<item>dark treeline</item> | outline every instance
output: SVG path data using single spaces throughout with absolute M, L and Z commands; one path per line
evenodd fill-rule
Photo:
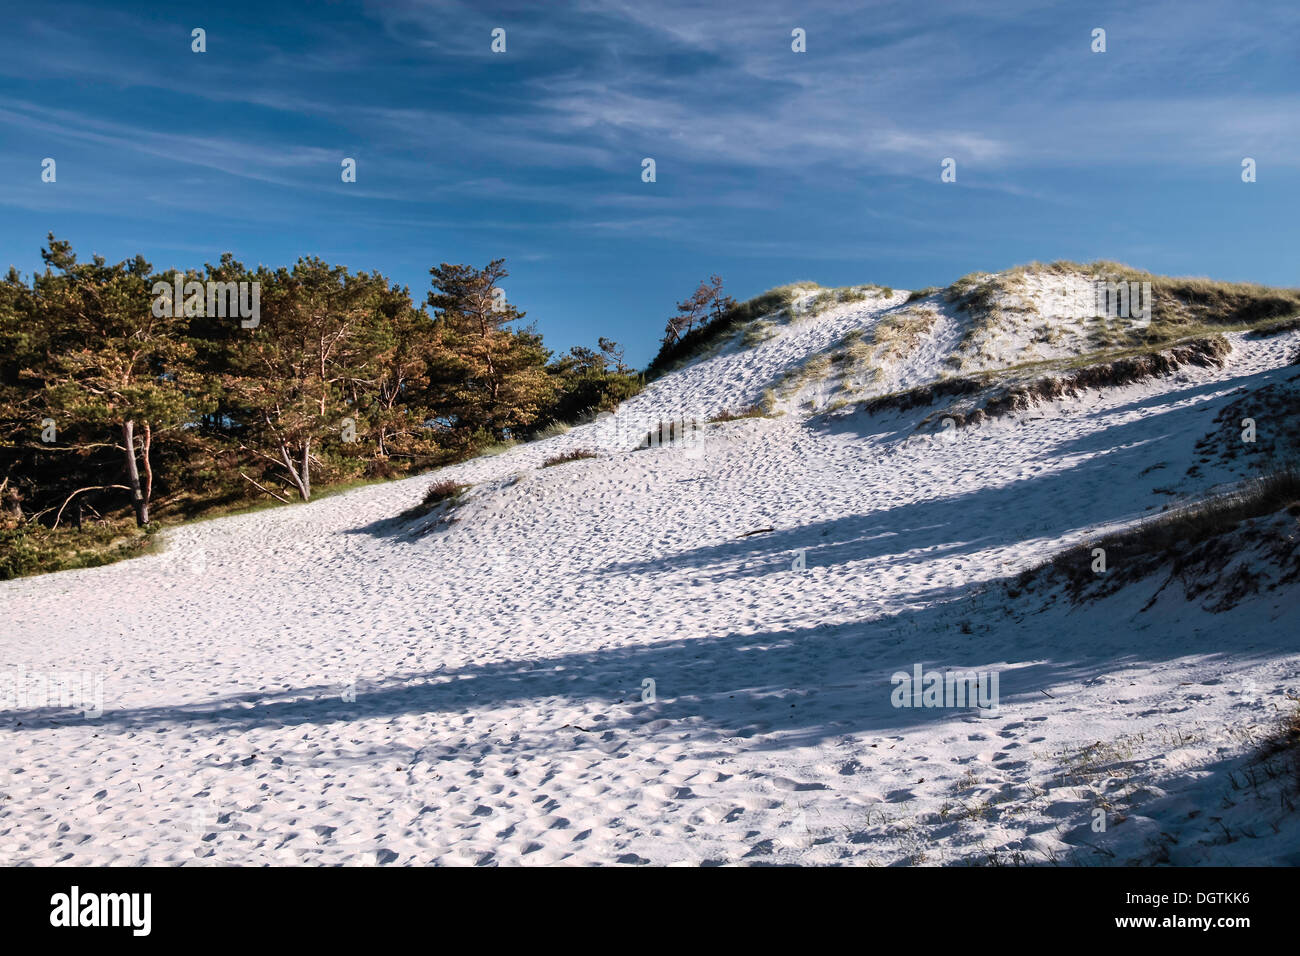
M 228 254 L 199 271 L 158 273 L 141 257 L 110 265 L 101 257 L 80 263 L 68 243 L 51 237 L 42 253 L 45 269 L 27 284 L 13 268 L 0 283 L 0 577 L 98 561 L 69 555 L 69 548 L 107 544 L 128 530 L 267 500 L 310 500 L 315 489 L 366 479 L 395 477 L 470 457 L 491 445 L 530 437 L 541 429 L 610 409 L 640 389 L 642 378 L 623 365 L 622 350 L 608 339 L 555 357 L 499 287 L 508 274 L 501 259 L 480 268 L 445 263 L 431 269 L 431 289 L 421 304 L 380 273 L 355 272 L 309 257 L 288 268 L 250 270 Z

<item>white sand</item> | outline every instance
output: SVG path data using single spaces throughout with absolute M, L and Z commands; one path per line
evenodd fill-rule
M 923 414 L 788 416 L 707 426 L 701 446 L 628 451 L 654 420 L 747 406 L 784 370 L 904 301 L 901 293 L 788 326 L 772 341 L 745 351 L 737 343 L 654 384 L 612 418 L 441 473 L 474 486 L 449 526 L 388 520 L 420 500 L 431 476 L 170 531 L 168 553 L 101 568 L 0 583 L 0 673 L 78 671 L 103 674 L 104 714 L 92 720 L 61 706 L 1 712 L 0 863 L 73 864 L 894 863 L 1124 861 L 1300 863 L 1300 830 L 1273 790 L 1234 789 L 1230 774 L 1300 683 L 1297 588 L 1279 588 L 1215 615 L 1170 590 L 1143 612 L 1161 577 L 1084 607 L 985 588 L 1097 530 L 1149 514 L 1171 500 L 1158 486 L 1189 495 L 1240 476 L 1225 467 L 1182 479 L 1215 415 L 1237 388 L 1285 380 L 1298 335 L 1255 341 L 1236 335 L 1230 364 L 1054 404 L 961 431 L 954 442 L 911 433 Z M 966 709 L 894 709 L 890 674 L 925 668 L 999 670 L 1002 707 L 995 718 Z M 932 379 L 957 338 L 948 313 L 924 354 Z M 544 458 L 577 446 L 602 450 L 601 457 L 540 470 Z M 1106 833 L 1091 830 L 1096 806 L 1108 807 Z M 656 701 L 641 701 L 645 680 L 655 681 Z M 922 380 L 913 355 L 904 378 Z

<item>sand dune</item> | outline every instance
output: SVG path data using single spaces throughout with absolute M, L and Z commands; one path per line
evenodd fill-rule
M 905 303 L 903 293 L 834 308 L 747 349 L 737 340 L 654 383 L 612 417 L 439 473 L 472 486 L 449 523 L 396 517 L 420 501 L 430 476 L 169 531 L 167 552 L 114 565 L 1 583 L 4 672 L 102 674 L 103 714 L 93 718 L 61 706 L 12 707 L 2 714 L 6 777 L 0 780 L 0 862 L 44 864 L 610 864 L 1071 862 L 1300 863 L 1300 830 L 1271 797 L 1235 790 L 1229 777 L 1300 684 L 1299 590 L 1280 586 L 1216 614 L 1170 590 L 1145 609 L 1159 582 L 1140 582 L 1085 607 L 1039 591 L 1009 597 L 1001 583 L 1068 546 L 1244 475 L 1233 462 L 1200 466 L 1195 445 L 1238 391 L 1293 380 L 1297 332 L 1260 339 L 1234 333 L 1228 364 L 1074 397 L 943 436 L 914 430 L 927 412 L 824 412 L 830 397 L 815 383 L 782 399 L 784 415 L 701 426 L 697 443 L 633 450 L 654 422 L 749 406 L 785 372 Z M 891 674 L 923 669 L 997 671 L 1001 688 L 996 715 L 973 708 L 895 708 Z M 941 318 L 879 388 L 907 387 L 938 376 L 959 340 L 958 314 L 940 303 Z M 542 460 L 573 447 L 598 450 L 600 457 L 541 469 Z

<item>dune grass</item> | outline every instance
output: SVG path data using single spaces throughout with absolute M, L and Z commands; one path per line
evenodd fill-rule
M 839 305 L 863 301 L 874 296 L 888 298 L 894 294 L 891 287 L 874 284 L 856 285 L 822 290 L 814 296 L 802 315 L 815 316 Z
M 778 334 L 777 323 L 770 320 L 765 319 L 756 321 L 745 328 L 741 341 L 742 348 L 752 348 L 772 339 Z
M 930 332 L 938 318 L 938 313 L 930 308 L 910 307 L 885 315 L 873 329 L 870 341 L 877 362 L 884 360 L 896 360 L 905 356 Z
M 568 433 L 572 427 L 569 423 L 561 421 L 555 421 L 544 427 L 532 436 L 532 440 L 542 440 L 554 437 Z
M 587 459 L 593 459 L 599 457 L 598 453 L 592 450 L 579 448 L 558 454 L 543 461 L 542 467 L 551 467 L 570 462 Z
M 1225 539 L 1248 521 L 1284 511 L 1293 516 L 1300 516 L 1300 465 L 1289 464 L 1263 476 L 1247 480 L 1229 492 L 1210 496 L 1061 552 L 1040 567 L 1022 573 L 1017 582 L 1020 589 L 1046 575 L 1061 577 L 1076 601 L 1089 586 L 1103 580 L 1109 590 L 1138 579 L 1170 563 L 1174 576 L 1193 564 L 1215 556 L 1225 565 L 1240 548 Z M 1107 568 L 1103 575 L 1092 570 L 1096 548 L 1104 551 Z
M 444 503 L 449 503 L 449 507 L 454 507 L 463 495 L 473 485 L 460 483 L 447 479 L 440 479 L 430 485 L 420 503 L 402 512 L 399 516 L 399 520 L 408 520 L 426 516 Z
M 708 352 L 745 324 L 790 309 L 800 294 L 820 287 L 814 282 L 796 282 L 773 288 L 732 308 L 719 317 L 696 328 L 671 345 L 664 343 L 645 371 L 646 383 Z
M 1079 275 L 1099 282 L 1150 282 L 1152 299 L 1150 324 L 1144 328 L 1132 327 L 1113 329 L 1101 327 L 1093 331 L 1096 347 L 1135 346 L 1159 344 L 1215 332 L 1235 330 L 1285 331 L 1300 324 L 1300 289 L 1191 277 L 1161 276 L 1106 259 L 1084 264 L 1062 260 L 1044 264 L 1035 262 L 1017 266 L 998 274 L 972 273 L 962 277 L 944 290 L 946 300 L 976 317 L 967 339 L 1002 321 L 1005 311 L 1016 308 L 1006 301 L 1020 289 L 1023 278 L 1029 275 Z
M 756 404 L 738 411 L 722 410 L 706 420 L 709 424 L 721 423 L 752 418 L 766 417 L 767 413 L 761 406 Z

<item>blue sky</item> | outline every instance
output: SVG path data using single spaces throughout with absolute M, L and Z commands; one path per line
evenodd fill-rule
M 141 252 L 158 267 L 198 266 L 229 250 L 247 264 L 287 265 L 303 254 L 386 274 L 424 301 L 430 264 L 508 259 L 507 292 L 556 350 L 614 336 L 638 365 L 651 358 L 674 302 L 715 271 L 738 299 L 796 279 L 918 287 L 1033 260 L 1113 258 L 1157 271 L 1300 286 L 1296 215 L 1300 191 L 1300 14 L 1294 4 L 1242 2 L 1058 3 L 1045 2 L 683 3 L 672 1 L 235 3 L 35 4 L 7 12 L 0 51 L 0 264 L 35 271 L 47 231 L 115 261 Z M 357 159 L 357 183 L 340 181 L 341 158 Z M 57 183 L 40 182 L 42 158 L 57 159 Z M 192 28 L 207 30 L 207 53 L 190 52 Z M 957 159 L 957 182 L 940 182 L 942 158 Z M 1241 182 L 1242 157 L 1257 160 L 1258 182 Z M 642 158 L 656 159 L 657 183 L 641 182 Z M 791 52 L 791 29 L 806 30 L 807 53 Z M 506 29 L 506 54 L 491 53 L 491 31 Z M 1091 31 L 1106 29 L 1107 52 L 1091 52 Z

